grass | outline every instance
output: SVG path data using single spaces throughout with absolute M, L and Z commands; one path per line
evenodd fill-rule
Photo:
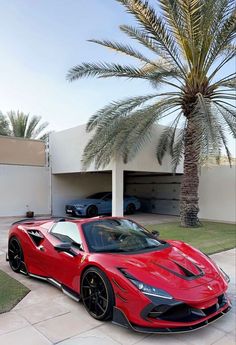
M 22 284 L 4 272 L 0 270 L 0 314 L 8 311 L 12 309 L 30 290 Z
M 160 233 L 160 238 L 167 239 L 181 240 L 190 244 L 199 249 L 207 254 L 211 254 L 234 248 L 236 245 L 236 225 L 232 224 L 219 223 L 209 222 L 203 222 L 202 227 L 198 228 L 184 228 L 180 226 L 178 222 L 171 223 L 150 225 L 144 226 L 149 230 L 158 230 Z

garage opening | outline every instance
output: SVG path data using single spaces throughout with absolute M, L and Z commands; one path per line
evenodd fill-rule
M 65 215 L 65 206 L 72 201 L 78 199 L 82 199 L 87 197 L 95 193 L 102 192 L 108 192 L 112 190 L 112 175 L 111 171 L 105 171 L 101 172 L 90 172 L 58 174 L 52 174 L 52 215 Z
M 159 173 L 145 172 L 124 171 L 124 193 L 130 195 L 138 197 L 141 202 L 141 207 L 140 211 L 146 213 L 150 213 L 168 215 L 172 215 L 179 216 L 179 210 L 180 186 L 181 183 L 182 174 Z

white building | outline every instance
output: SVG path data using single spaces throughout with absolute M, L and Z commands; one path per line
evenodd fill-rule
M 86 172 L 82 171 L 82 166 L 81 161 L 83 150 L 91 135 L 87 133 L 84 125 L 69 129 L 58 132 L 52 133 L 50 137 L 50 157 L 52 172 L 52 212 L 56 215 L 64 213 L 65 204 L 69 201 L 81 197 L 85 197 L 90 194 L 101 191 L 113 191 L 112 198 L 113 214 L 118 216 L 123 215 L 123 194 L 125 193 L 137 196 L 141 199 L 142 205 L 142 210 L 145 212 L 176 215 L 179 214 L 179 198 L 180 184 L 183 171 L 182 164 L 179 166 L 175 175 L 172 174 L 171 160 L 170 156 L 166 155 L 161 166 L 159 165 L 156 156 L 156 147 L 159 136 L 162 130 L 162 126 L 154 126 L 151 141 L 138 154 L 131 162 L 125 164 L 121 161 L 114 161 L 105 169 L 95 170 L 92 165 Z M 222 221 L 235 222 L 235 207 L 236 189 L 235 166 L 231 169 L 227 166 L 219 166 L 210 168 L 202 168 L 200 179 L 199 193 L 200 199 L 200 218 Z
M 142 201 L 142 212 L 175 215 L 179 214 L 179 194 L 182 175 L 182 166 L 179 166 L 175 175 L 172 174 L 171 159 L 167 156 L 163 159 L 163 164 L 159 166 L 156 156 L 156 144 L 162 128 L 158 125 L 153 128 L 152 140 L 139 153 L 134 160 L 126 164 L 120 161 L 114 161 L 107 167 L 98 171 L 92 167 L 86 172 L 82 171 L 81 159 L 84 148 L 89 139 L 90 135 L 86 133 L 84 125 L 50 134 L 50 167 L 48 167 L 44 143 L 39 141 L 0 136 L 0 217 L 9 216 L 23 217 L 27 210 L 32 210 L 37 215 L 47 214 L 60 215 L 65 215 L 65 204 L 72 200 L 97 192 L 108 191 L 113 191 L 113 215 L 123 215 L 123 193 L 137 196 Z M 235 222 L 236 218 L 236 170 L 234 165 L 231 169 L 227 166 L 218 166 L 214 167 L 201 169 L 199 192 L 200 200 L 200 218 L 228 222 Z

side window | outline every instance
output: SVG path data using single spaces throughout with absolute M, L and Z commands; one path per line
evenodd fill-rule
M 80 235 L 79 230 L 76 224 L 71 222 L 59 222 L 52 228 L 51 233 L 52 234 L 63 242 L 67 242 L 72 241 L 77 243 L 80 244 L 82 243 Z
M 106 195 L 103 200 L 106 201 L 112 200 L 112 193 L 110 193 Z

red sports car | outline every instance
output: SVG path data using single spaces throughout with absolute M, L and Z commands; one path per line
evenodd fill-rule
M 150 233 L 141 226 L 129 219 L 110 217 L 98 217 L 84 220 L 60 218 L 24 220 L 14 223 L 10 229 L 9 240 L 8 259 L 11 267 L 15 272 L 19 272 L 48 281 L 78 302 L 80 298 L 91 316 L 99 320 L 105 320 L 112 319 L 114 323 L 140 332 L 155 333 L 182 332 L 197 329 L 219 318 L 230 310 L 230 302 L 226 294 L 228 277 L 210 258 L 198 250 L 185 243 L 178 241 L 159 239 L 155 233 Z

